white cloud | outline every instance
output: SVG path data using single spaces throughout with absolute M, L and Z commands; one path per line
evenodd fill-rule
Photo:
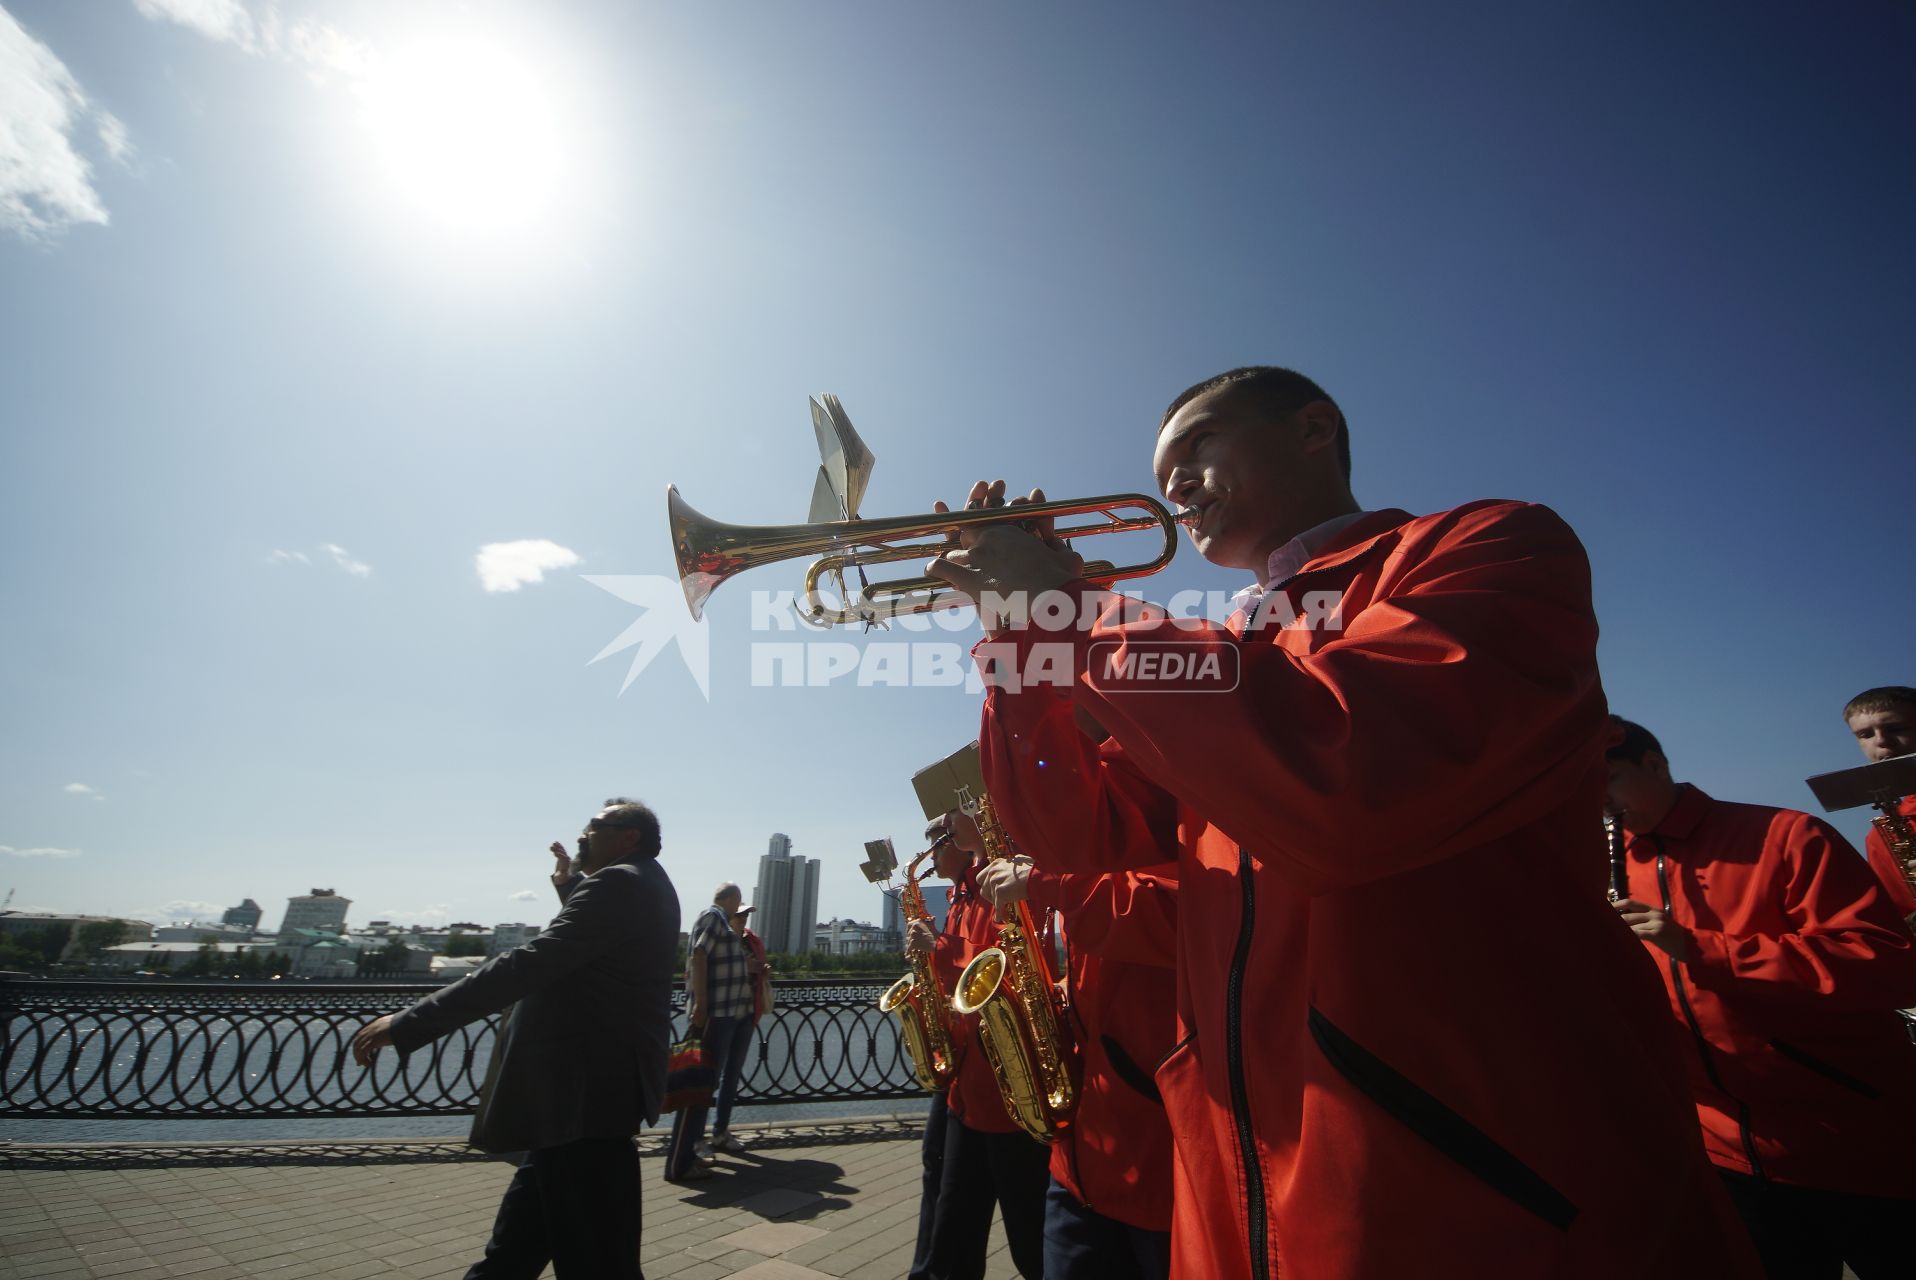
M 259 28 L 241 0 L 134 0 L 135 6 L 143 16 L 156 21 L 170 21 L 189 28 L 213 40 L 234 44 L 250 52 L 261 52 Z
M 354 558 L 342 547 L 334 544 L 322 544 L 321 549 L 329 554 L 340 569 L 354 577 L 369 577 L 373 571 L 371 566 Z
M 125 164 L 130 158 L 132 147 L 125 124 L 111 113 L 101 110 L 96 113 L 96 129 L 101 142 L 110 157 L 117 163 Z
M 351 81 L 364 82 L 371 74 L 377 57 L 370 46 L 347 36 L 330 26 L 308 20 L 296 23 L 287 33 L 283 43 L 286 54 L 306 67 L 314 80 L 323 80 L 328 72 L 337 74 Z
M 78 795 L 94 794 L 94 788 L 81 782 L 72 782 L 64 786 L 63 790 L 68 793 Z
M 173 899 L 156 906 L 147 906 L 119 913 L 130 919 L 142 920 L 161 925 L 179 922 L 216 923 L 226 909 L 219 904 L 198 900 Z
M 490 544 L 481 547 L 476 557 L 476 567 L 484 590 L 488 592 L 512 592 L 527 584 L 542 581 L 546 570 L 564 568 L 579 564 L 582 559 L 574 551 L 546 539 L 530 539 Z
M 531 890 L 522 890 L 509 895 L 509 900 L 521 902 L 531 902 L 536 901 L 540 898 L 539 894 Z
M 92 183 L 91 165 L 73 146 L 74 127 L 93 117 L 104 147 L 117 159 L 124 155 L 128 146 L 124 128 L 117 119 L 95 109 L 66 66 L 49 48 L 29 35 L 10 14 L 0 7 L 0 227 L 31 241 L 44 241 L 78 223 L 107 224 L 109 215 Z
M 133 0 L 139 12 L 151 20 L 179 24 L 217 42 L 232 45 L 249 54 L 270 57 L 305 67 L 316 81 L 335 73 L 355 81 L 367 77 L 374 57 L 370 47 L 321 22 L 305 18 L 288 25 L 271 5 L 257 14 L 242 0 Z
M 67 859 L 82 856 L 82 850 L 47 847 L 22 848 L 0 845 L 0 855 L 22 858 L 38 858 Z
M 388 920 L 395 924 L 413 924 L 430 925 L 450 923 L 452 914 L 451 904 L 429 904 L 423 907 L 408 909 L 386 908 L 375 914 L 372 918 Z
M 318 550 L 330 559 L 337 568 L 351 576 L 363 578 L 371 576 L 373 570 L 370 565 L 353 557 L 345 548 L 336 544 L 326 543 L 319 546 Z M 315 561 L 303 551 L 275 548 L 266 559 L 266 563 L 275 565 L 284 564 L 312 565 Z

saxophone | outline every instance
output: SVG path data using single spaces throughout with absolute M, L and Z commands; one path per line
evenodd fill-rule
M 1898 802 L 1891 800 L 1873 801 L 1879 815 L 1872 817 L 1872 824 L 1884 841 L 1894 863 L 1913 893 L 1916 894 L 1916 866 L 1911 865 L 1916 859 L 1916 829 L 1912 829 L 1910 820 L 1900 812 Z
M 946 1001 L 935 978 L 930 955 L 912 956 L 910 972 L 900 977 L 881 997 L 877 1007 L 898 1017 L 903 1041 L 917 1081 L 925 1090 L 935 1092 L 948 1086 L 956 1072 Z M 920 884 L 919 866 L 932 857 L 939 846 L 935 844 L 912 860 L 905 871 L 905 884 L 899 895 L 902 913 L 907 921 L 930 919 Z
M 1627 879 L 1627 837 L 1624 831 L 1621 818 L 1614 814 L 1607 813 L 1602 816 L 1608 849 L 1610 872 L 1609 901 L 1614 902 L 1628 898 L 1629 894 Z
M 1027 903 L 1021 901 L 1000 910 L 997 945 L 977 955 L 961 974 L 953 998 L 953 1009 L 960 1014 L 979 1014 L 979 1036 L 1011 1119 L 1038 1141 L 1051 1141 L 1068 1127 L 1077 1101 L 1076 1065 L 1071 1047 L 1059 1032 L 1061 1008 L 1051 964 L 1045 955 Z M 995 861 L 1009 856 L 1008 841 L 986 796 L 967 811 L 978 826 L 988 859 Z

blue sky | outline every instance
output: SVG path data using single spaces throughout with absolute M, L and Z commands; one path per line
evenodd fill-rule
M 1808 807 L 1803 776 L 1860 762 L 1838 711 L 1863 686 L 1916 682 L 1909 475 L 1916 474 L 1916 254 L 1915 19 L 1886 2 L 1821 16 L 1798 6 L 1296 4 L 1192 13 L 1151 5 L 605 4 L 0 0 L 0 108 L 14 128 L 0 201 L 0 882 L 22 907 L 182 916 L 256 897 L 274 925 L 286 895 L 328 885 L 356 900 L 350 920 L 543 919 L 545 849 L 614 792 L 654 802 L 688 912 L 723 878 L 750 884 L 772 830 L 824 862 L 820 914 L 877 918 L 877 899 L 856 871 L 863 839 L 917 835 L 908 775 L 973 734 L 976 700 L 959 688 L 752 688 L 749 589 L 796 586 L 796 569 L 763 569 L 711 603 L 710 700 L 669 652 L 622 690 L 627 655 L 589 663 L 640 611 L 581 576 L 668 574 L 664 484 L 716 518 L 755 524 L 803 519 L 815 463 L 805 397 L 835 391 L 879 458 L 864 514 L 909 514 L 987 474 L 1063 495 L 1148 488 L 1151 427 L 1177 389 L 1239 362 L 1291 363 L 1330 388 L 1352 421 L 1359 500 L 1431 511 L 1489 495 L 1553 504 L 1590 547 L 1612 704 L 1660 733 L 1682 774 L 1723 797 Z M 508 592 L 484 589 L 480 547 L 543 540 L 575 558 Z M 1150 591 L 1238 586 L 1186 550 Z

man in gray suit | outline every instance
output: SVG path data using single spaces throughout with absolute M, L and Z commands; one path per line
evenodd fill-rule
M 636 1280 L 642 1276 L 639 1260 L 641 1195 L 637 1154 L 630 1137 L 646 1122 L 656 1122 L 665 1085 L 672 1029 L 671 999 L 680 915 L 675 889 L 657 861 L 661 845 L 657 817 L 641 803 L 620 799 L 609 802 L 588 824 L 580 843 L 579 877 L 553 876 L 564 906 L 544 933 L 411 1007 L 368 1024 L 353 1038 L 354 1057 L 367 1067 L 386 1043 L 405 1052 L 512 1005 L 495 1044 L 471 1136 L 474 1147 L 523 1158 L 503 1198 L 484 1257 L 467 1272 L 467 1280 L 534 1280 L 550 1260 L 560 1280 Z

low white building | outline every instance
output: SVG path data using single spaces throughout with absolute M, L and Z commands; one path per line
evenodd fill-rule
M 431 957 L 431 972 L 433 977 L 442 982 L 451 982 L 463 977 L 481 967 L 486 962 L 484 957 L 471 956 L 453 957 L 436 955 Z
M 520 923 L 502 923 L 495 925 L 487 943 L 486 954 L 492 956 L 522 946 L 543 931 L 543 926 Z
M 856 922 L 846 919 L 836 919 L 816 926 L 813 950 L 839 956 L 888 953 L 898 951 L 903 943 L 898 935 L 881 927 L 865 922 Z
M 153 938 L 153 927 L 149 922 L 115 917 L 72 914 L 0 911 L 0 937 L 24 944 L 49 931 L 64 931 L 65 941 L 57 960 L 65 964 L 84 958 L 83 932 L 89 927 L 118 923 L 123 941 L 138 942 Z
M 202 954 L 203 944 L 195 941 L 168 941 L 123 944 L 103 949 L 98 956 L 102 966 L 117 972 L 174 972 L 186 968 Z M 248 952 L 263 956 L 278 949 L 273 943 L 227 943 L 214 944 L 221 957 L 234 957 Z
M 253 933 L 251 929 L 208 924 L 203 922 L 185 922 L 154 927 L 151 939 L 156 942 L 198 942 L 208 938 L 218 942 L 244 943 L 253 940 Z

